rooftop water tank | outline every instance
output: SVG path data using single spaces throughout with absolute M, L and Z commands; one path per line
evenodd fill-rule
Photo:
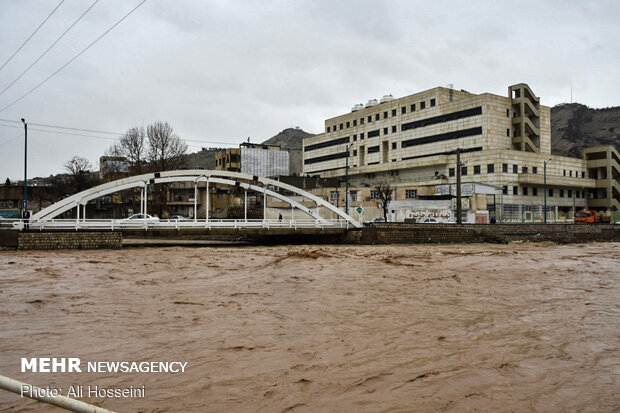
M 380 103 L 384 103 L 395 100 L 391 94 L 386 94 L 388 95 L 385 95 L 381 98 Z
M 370 99 L 365 106 L 366 107 L 370 107 L 378 105 L 378 101 L 375 99 Z
M 354 105 L 351 110 L 353 112 L 361 110 L 365 107 L 364 106 L 362 103 L 357 103 L 359 104 Z

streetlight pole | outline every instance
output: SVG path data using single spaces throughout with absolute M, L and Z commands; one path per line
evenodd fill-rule
M 551 158 L 544 161 L 544 212 L 543 210 L 544 218 L 544 224 L 548 223 L 547 222 L 547 181 L 546 177 L 547 163 L 551 161 Z
M 460 225 L 462 224 L 462 215 L 461 192 L 461 165 L 460 157 L 461 149 L 457 147 L 456 152 L 456 168 L 457 166 L 456 175 L 456 198 L 457 196 L 456 204 L 457 224 Z
M 349 157 L 350 149 L 352 145 L 352 143 L 351 143 L 346 146 L 346 156 L 345 177 L 345 211 L 348 216 L 349 212 L 349 183 L 348 179 L 349 161 Z
M 22 206 L 23 210 L 23 217 L 25 217 L 25 213 L 27 209 L 27 124 L 24 118 L 21 118 L 21 122 L 22 121 L 24 125 L 25 139 L 24 162 L 24 175 L 23 198 L 23 202 Z

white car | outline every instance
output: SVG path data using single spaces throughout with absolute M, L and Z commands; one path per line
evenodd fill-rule
M 152 215 L 146 214 L 134 214 L 129 217 L 120 221 L 120 223 L 134 223 L 155 222 L 159 222 L 159 218 L 151 216 Z
M 438 221 L 434 218 L 423 218 L 419 220 L 418 223 L 438 223 Z

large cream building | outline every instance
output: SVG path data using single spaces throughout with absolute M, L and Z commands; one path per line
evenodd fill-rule
M 370 188 L 379 183 L 389 183 L 396 187 L 396 199 L 417 198 L 419 194 L 433 192 L 432 186 L 456 182 L 456 148 L 461 150 L 462 183 L 482 183 L 496 188 L 495 205 L 489 209 L 500 217 L 516 220 L 541 220 L 544 201 L 544 184 L 546 168 L 548 219 L 570 219 L 576 210 L 587 207 L 589 198 L 593 200 L 590 206 L 604 210 L 619 206 L 618 177 L 620 170 L 617 151 L 611 147 L 593 148 L 587 156 L 596 160 L 589 170 L 589 160 L 551 155 L 550 122 L 550 108 L 540 104 L 540 100 L 525 83 L 509 86 L 507 97 L 488 93 L 477 94 L 440 87 L 396 99 L 387 94 L 379 102 L 371 99 L 366 105 L 356 104 L 351 112 L 325 120 L 325 132 L 304 140 L 304 173 L 344 179 L 347 171 L 351 188 Z M 606 182 L 599 182 L 604 171 Z

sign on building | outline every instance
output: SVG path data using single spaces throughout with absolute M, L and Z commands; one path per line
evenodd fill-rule
M 283 175 L 289 175 L 289 153 L 285 151 L 251 148 L 241 146 L 241 172 L 251 175 L 255 175 L 265 177 L 271 177 Z

